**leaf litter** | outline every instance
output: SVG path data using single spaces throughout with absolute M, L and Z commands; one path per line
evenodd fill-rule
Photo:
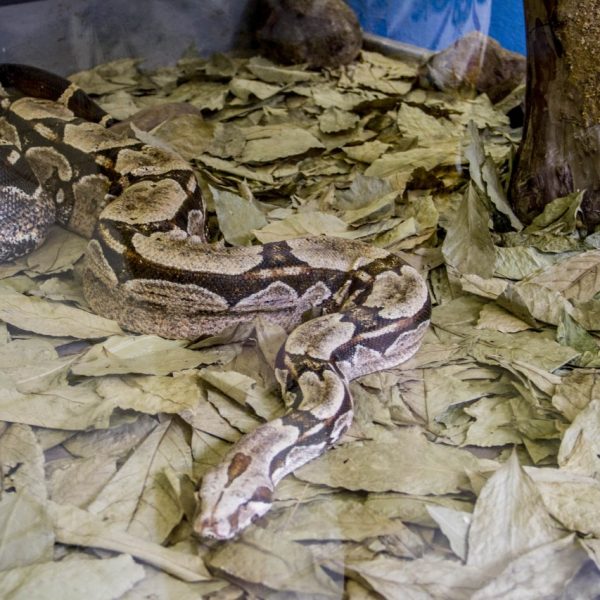
M 557 199 L 526 228 L 511 211 L 505 193 L 510 158 L 519 139 L 500 103 L 495 107 L 485 95 L 466 98 L 418 88 L 416 63 L 365 51 L 353 65 L 324 72 L 277 65 L 261 57 L 183 57 L 175 66 L 144 73 L 136 60 L 118 60 L 72 77 L 120 120 L 134 116 L 129 134 L 172 146 L 194 165 L 209 204 L 208 231 L 222 231 L 227 244 L 242 245 L 320 234 L 363 240 L 399 253 L 428 276 L 434 307 L 431 327 L 417 356 L 399 367 L 351 383 L 357 406 L 353 425 L 337 446 L 281 482 L 272 511 L 232 542 L 205 543 L 192 537 L 196 488 L 203 474 L 246 431 L 283 411 L 272 366 L 284 333 L 265 321 L 203 341 L 174 341 L 124 332 L 114 323 L 90 313 L 81 294 L 80 273 L 85 240 L 56 227 L 40 250 L 0 268 L 0 456 L 4 490 L 0 502 L 0 587 L 13 597 L 173 598 L 311 597 L 318 598 L 517 598 L 592 597 L 600 585 L 600 374 L 600 257 L 598 236 L 577 229 L 581 193 Z M 134 115 L 144 108 L 156 120 L 148 133 Z

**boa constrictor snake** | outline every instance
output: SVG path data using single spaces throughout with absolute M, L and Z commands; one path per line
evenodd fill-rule
M 105 127 L 112 121 L 83 91 L 60 77 L 32 67 L 0 64 L 0 262 L 22 255 L 41 244 L 50 225 L 55 221 L 90 239 L 85 258 L 83 281 L 85 297 L 94 311 L 135 332 L 156 334 L 169 338 L 193 338 L 221 332 L 225 327 L 251 321 L 259 314 L 291 331 L 277 358 L 276 373 L 289 409 L 281 418 L 263 424 L 237 442 L 221 462 L 204 476 L 199 493 L 200 509 L 193 528 L 201 537 L 230 539 L 270 508 L 275 485 L 284 477 L 334 444 L 352 422 L 353 406 L 347 382 L 362 375 L 397 365 L 415 354 L 429 322 L 430 302 L 425 282 L 418 272 L 394 254 L 357 241 L 318 237 L 290 240 L 249 247 L 228 247 L 208 243 L 204 229 L 205 210 L 198 182 L 190 165 L 173 152 L 119 136 Z M 302 323 L 303 314 L 317 307 L 322 315 Z

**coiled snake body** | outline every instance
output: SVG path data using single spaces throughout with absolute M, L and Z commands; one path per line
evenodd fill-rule
M 289 409 L 283 417 L 264 424 L 240 440 L 216 467 L 204 476 L 199 494 L 201 508 L 193 527 L 201 536 L 229 539 L 270 508 L 274 488 L 280 479 L 333 445 L 352 422 L 353 406 L 347 382 L 364 374 L 398 365 L 415 353 L 428 325 L 431 305 L 423 278 L 396 255 L 359 242 L 321 237 L 288 240 L 250 247 L 226 247 L 208 244 L 204 230 L 204 203 L 191 165 L 172 152 L 115 135 L 105 127 L 111 119 L 80 90 L 64 79 L 32 67 L 0 64 L 0 83 L 7 93 L 0 97 L 0 261 L 24 254 L 41 243 L 54 220 L 89 238 L 83 278 L 85 296 L 93 310 L 130 330 L 173 338 L 194 338 L 221 331 L 224 327 L 250 321 L 260 314 L 292 331 L 277 358 L 276 373 Z M 305 311 L 319 307 L 321 315 L 300 325 Z

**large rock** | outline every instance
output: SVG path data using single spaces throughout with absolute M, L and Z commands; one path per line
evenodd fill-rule
M 257 35 L 262 54 L 278 62 L 295 64 L 306 63 L 314 67 L 333 67 L 349 63 L 357 56 L 362 44 L 362 34 L 358 20 L 351 8 L 342 0 L 264 0 L 266 7 L 266 18 Z
M 454 90 L 462 92 L 474 91 L 487 94 L 494 103 L 505 97 L 525 79 L 526 67 L 525 56 L 505 49 L 495 40 L 477 31 L 468 34 L 444 50 L 436 54 L 422 67 L 420 81 L 424 87 L 432 86 L 445 91 Z

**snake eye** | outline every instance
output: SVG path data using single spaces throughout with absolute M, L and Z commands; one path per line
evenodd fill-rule
M 261 486 L 257 488 L 252 496 L 251 501 L 261 503 L 266 503 L 270 504 L 272 501 L 273 491 L 265 486 Z

